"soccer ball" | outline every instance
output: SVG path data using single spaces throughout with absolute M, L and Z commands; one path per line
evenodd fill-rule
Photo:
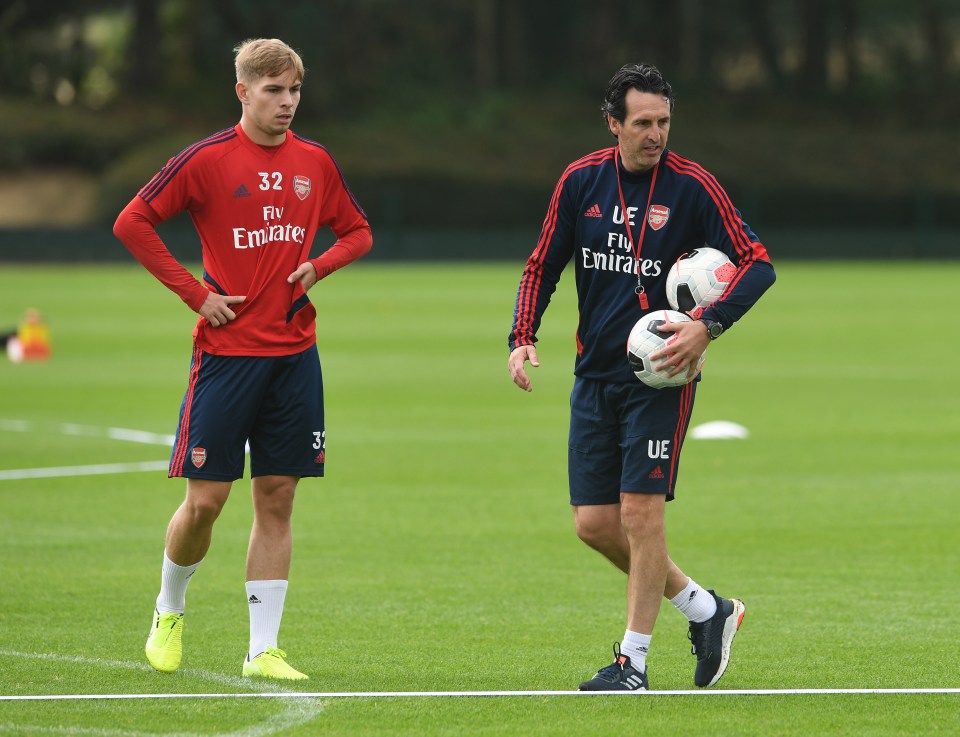
M 673 332 L 662 332 L 657 329 L 666 322 L 689 322 L 692 318 L 682 313 L 670 310 L 658 310 L 646 314 L 637 322 L 631 331 L 627 343 L 627 358 L 632 371 L 644 383 L 653 388 L 677 387 L 687 383 L 691 380 L 685 371 L 671 377 L 666 376 L 668 372 L 655 370 L 649 356 L 666 346 L 677 338 Z M 706 353 L 704 352 L 697 366 L 698 372 L 703 363 Z
M 690 314 L 695 318 L 720 297 L 736 273 L 736 267 L 722 251 L 708 247 L 701 247 L 681 256 L 668 272 L 666 284 L 667 299 L 673 309 Z

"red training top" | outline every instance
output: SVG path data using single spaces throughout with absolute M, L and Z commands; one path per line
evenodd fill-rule
M 199 349 L 218 355 L 278 356 L 299 353 L 314 344 L 316 311 L 299 283 L 289 284 L 286 278 L 308 259 L 314 238 L 320 227 L 328 227 L 338 239 L 323 255 L 311 261 L 320 279 L 369 252 L 373 239 L 365 214 L 349 189 L 336 162 L 322 145 L 287 131 L 285 143 L 270 148 L 253 143 L 238 124 L 190 146 L 172 158 L 137 195 L 118 217 L 113 231 L 138 260 L 192 309 L 198 312 L 210 290 L 226 295 L 247 297 L 244 302 L 230 306 L 238 317 L 223 326 L 213 327 L 202 316 L 193 332 Z M 154 229 L 161 222 L 187 209 L 201 240 L 204 273 L 202 284 L 174 259 Z

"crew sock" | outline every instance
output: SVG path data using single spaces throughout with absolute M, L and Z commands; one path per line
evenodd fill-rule
M 630 658 L 631 667 L 642 673 L 646 671 L 646 659 L 652 638 L 652 635 L 638 633 L 627 629 L 620 646 L 620 652 Z
M 173 562 L 164 551 L 160 592 L 157 598 L 156 605 L 157 611 L 161 613 L 172 613 L 183 614 L 185 609 L 185 593 L 190 580 L 202 561 L 188 566 L 180 566 Z
M 669 600 L 679 611 L 685 615 L 690 622 L 702 623 L 712 618 L 717 610 L 716 600 L 708 591 L 702 589 L 693 579 L 689 579 L 687 586 L 674 597 Z
M 278 636 L 288 584 L 287 580 L 246 581 L 246 590 L 249 609 L 250 633 L 249 656 L 251 660 L 266 650 L 268 646 L 277 647 Z

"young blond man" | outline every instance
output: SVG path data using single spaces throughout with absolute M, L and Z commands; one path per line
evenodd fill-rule
M 148 661 L 159 672 L 175 672 L 181 663 L 186 588 L 210 547 L 213 527 L 236 479 L 242 478 L 248 445 L 254 517 L 246 560 L 246 593 L 250 622 L 250 639 L 242 676 L 297 680 L 309 677 L 288 664 L 277 642 L 291 563 L 293 502 L 299 478 L 324 476 L 325 434 L 322 374 L 316 344 L 316 311 L 306 294 L 317 282 L 367 253 L 373 244 L 368 219 L 349 189 L 334 159 L 324 147 L 290 130 L 300 99 L 305 69 L 298 53 L 278 39 L 253 39 L 235 48 L 236 92 L 242 111 L 239 123 L 203 139 L 176 155 L 143 187 L 118 217 L 113 231 L 141 264 L 200 316 L 194 331 L 193 354 L 168 475 L 187 479 L 186 496 L 167 526 L 160 589 L 145 650 Z M 189 212 L 202 244 L 203 274 L 199 281 L 174 259 L 156 231 L 157 224 L 183 211 Z M 330 229 L 338 240 L 317 258 L 309 258 L 313 240 L 321 228 Z

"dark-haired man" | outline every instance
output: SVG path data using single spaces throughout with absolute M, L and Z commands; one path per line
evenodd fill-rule
M 568 450 L 570 497 L 578 536 L 628 575 L 626 634 L 614 648 L 614 662 L 580 685 L 581 690 L 647 690 L 646 659 L 662 596 L 668 599 L 687 617 L 697 662 L 694 681 L 699 688 L 716 684 L 728 665 L 731 645 L 746 610 L 742 602 L 703 589 L 674 563 L 667 553 L 664 506 L 674 495 L 680 452 L 694 403 L 697 363 L 710 341 L 731 327 L 774 282 L 775 274 L 764 247 L 710 172 L 666 148 L 675 103 L 671 86 L 654 66 L 628 63 L 609 82 L 602 107 L 605 123 L 618 145 L 591 153 L 568 166 L 555 188 L 538 242 L 522 274 L 509 341 L 509 369 L 514 382 L 528 393 L 532 389 L 525 365 L 539 366 L 534 342 L 544 312 L 568 261 L 574 260 L 579 309 Z M 676 335 L 668 347 L 651 357 L 674 375 L 684 371 L 692 380 L 679 388 L 651 389 L 634 378 L 626 359 L 625 342 L 632 327 L 646 311 L 668 308 L 665 289 L 667 270 L 681 255 L 706 244 L 726 252 L 738 270 L 725 294 L 691 322 L 669 323 L 662 328 Z

